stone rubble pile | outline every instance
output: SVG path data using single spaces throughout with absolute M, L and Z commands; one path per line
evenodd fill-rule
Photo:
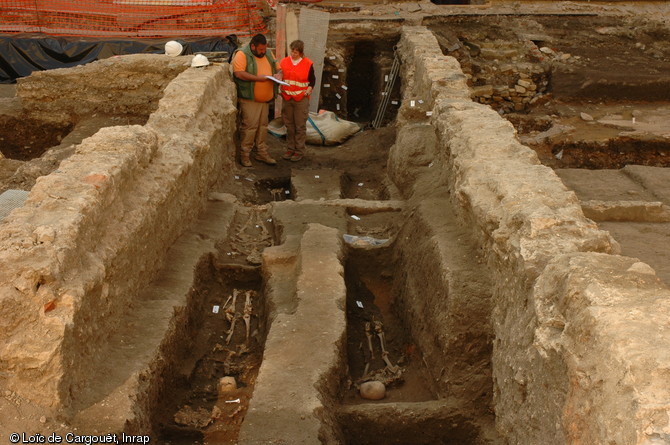
M 546 46 L 538 47 L 531 39 L 521 42 L 511 43 L 507 41 L 493 41 L 478 43 L 460 41 L 442 45 L 443 52 L 458 59 L 472 92 L 471 96 L 474 101 L 490 105 L 502 114 L 507 113 L 525 111 L 529 105 L 536 103 L 543 96 L 547 94 L 552 69 L 557 64 L 579 64 L 579 56 L 558 52 Z

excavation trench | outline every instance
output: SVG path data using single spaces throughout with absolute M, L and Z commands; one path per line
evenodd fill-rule
M 347 378 L 341 390 L 342 396 L 341 404 L 337 409 L 337 416 L 347 444 L 450 444 L 477 443 L 481 433 L 476 421 L 468 418 L 454 400 L 439 399 L 437 385 L 428 368 L 426 359 L 418 344 L 423 344 L 425 340 L 416 341 L 411 334 L 418 329 L 409 329 L 400 306 L 393 299 L 394 278 L 404 273 L 395 269 L 393 262 L 393 245 L 388 242 L 379 247 L 356 247 L 355 241 L 347 257 L 345 269 L 347 288 Z M 386 388 L 383 400 L 369 400 L 361 396 L 361 388 L 368 382 L 383 382 Z
M 217 252 L 201 259 L 188 308 L 187 341 L 172 358 L 176 376 L 163 387 L 157 411 L 152 414 L 161 443 L 261 443 L 289 436 L 310 442 L 312 427 L 321 441 L 330 436 L 345 444 L 428 444 L 487 443 L 491 433 L 490 398 L 490 334 L 487 330 L 487 308 L 478 297 L 472 317 L 454 318 L 442 304 L 451 299 L 459 311 L 467 311 L 467 299 L 487 286 L 484 273 L 468 271 L 481 288 L 460 292 L 460 280 L 468 280 L 450 260 L 442 266 L 451 270 L 454 290 L 429 288 L 435 298 L 445 297 L 434 315 L 422 315 L 415 298 L 423 299 L 413 276 L 430 261 L 441 261 L 430 248 L 419 266 L 409 263 L 416 253 L 431 243 L 424 235 L 416 236 L 416 245 L 396 242 L 400 233 L 436 231 L 434 224 L 451 226 L 454 252 L 463 255 L 473 247 L 461 241 L 466 235 L 446 209 L 420 218 L 428 228 L 417 227 L 394 200 L 381 168 L 367 166 L 365 174 L 354 165 L 340 164 L 340 170 L 292 168 L 288 177 L 270 168 L 259 169 L 256 176 L 241 175 L 235 180 L 245 204 L 238 203 L 226 238 L 216 242 Z M 353 150 L 381 166 L 385 165 L 392 128 L 363 132 L 336 149 L 312 152 L 315 163 L 338 165 L 338 152 Z M 473 379 L 483 388 L 457 394 L 441 383 L 452 379 L 467 387 L 468 364 L 461 373 L 449 374 L 462 362 L 477 362 Z M 438 344 L 443 335 L 470 336 L 465 347 L 471 352 L 444 357 Z M 364 399 L 359 392 L 362 383 L 380 380 L 387 387 L 382 400 Z M 248 291 L 253 295 L 250 343 L 244 337 L 242 296 Z M 236 328 L 229 344 L 225 342 L 231 326 L 225 303 L 238 290 Z M 222 393 L 219 382 L 225 377 L 235 377 L 239 389 Z M 321 409 L 301 411 L 304 403 L 294 399 L 320 400 Z M 318 186 L 319 181 L 332 185 L 338 192 Z M 344 305 L 328 304 L 331 295 Z M 322 328 L 331 334 L 322 339 L 318 334 Z M 445 317 L 451 319 L 449 329 L 444 324 Z
M 50 148 L 58 145 L 62 140 L 74 128 L 74 123 L 56 123 L 23 116 L 19 117 L 4 115 L 0 115 L 0 146 L 2 154 L 7 158 L 23 161 L 27 161 L 39 157 Z
M 191 347 L 184 349 L 174 362 L 177 367 L 177 378 L 167 386 L 159 403 L 161 410 L 155 414 L 160 441 L 167 444 L 188 444 L 209 442 L 224 443 L 234 443 L 253 391 L 253 387 L 261 360 L 265 330 L 265 311 L 261 290 L 260 272 L 253 268 L 243 268 L 227 263 L 220 263 L 213 255 L 202 261 L 202 266 L 198 269 L 197 286 L 193 291 L 197 302 L 185 309 L 190 313 L 189 326 L 185 333 Z M 250 313 L 249 325 L 250 331 L 247 339 L 244 315 Z M 234 317 L 235 324 L 230 323 Z
M 624 137 L 601 141 L 562 141 L 549 146 L 540 145 L 535 147 L 544 163 L 554 168 L 612 169 L 619 169 L 629 165 L 639 165 L 657 167 L 670 167 L 670 143 L 666 140 L 638 140 Z
M 323 106 L 365 126 L 379 106 L 396 45 L 405 62 L 379 129 L 363 131 L 337 147 L 310 147 L 304 161 L 242 170 L 234 166 L 235 86 L 222 66 L 191 71 L 188 61 L 149 55 L 109 62 L 145 82 L 147 64 L 153 65 L 153 78 L 111 110 L 88 105 L 81 113 L 110 115 L 127 121 L 59 151 L 24 163 L 45 160 L 23 187 L 35 186 L 31 203 L 48 203 L 37 212 L 12 212 L 12 226 L 3 232 L 3 307 L 18 320 L 2 332 L 8 345 L 2 378 L 27 400 L 64 407 L 69 425 L 56 416 L 32 415 L 32 424 L 47 428 L 152 433 L 153 442 L 169 444 L 224 443 L 462 444 L 539 443 L 566 434 L 560 425 L 600 425 L 599 419 L 666 418 L 651 410 L 631 413 L 606 399 L 568 384 L 591 372 L 609 385 L 637 395 L 639 387 L 611 376 L 612 363 L 632 363 L 639 354 L 636 342 L 619 343 L 617 299 L 640 307 L 640 327 L 666 299 L 642 301 L 638 295 L 665 295 L 653 271 L 636 259 L 619 257 L 612 238 L 584 217 L 567 186 L 576 190 L 587 215 L 615 231 L 631 218 L 643 233 L 651 224 L 668 224 L 666 169 L 637 168 L 626 163 L 666 166 L 667 141 L 627 134 L 622 121 L 657 125 L 643 110 L 582 109 L 575 96 L 622 99 L 614 93 L 622 78 L 605 76 L 600 84 L 569 85 L 603 49 L 615 23 L 602 18 L 597 45 L 583 54 L 563 40 L 576 28 L 587 43 L 590 30 L 583 19 L 569 19 L 489 16 L 426 19 L 436 32 L 414 25 L 399 39 L 399 20 L 379 21 L 376 28 L 332 22 L 322 86 Z M 666 67 L 662 31 L 649 27 L 638 47 L 661 73 Z M 99 98 L 108 98 L 109 66 L 92 64 L 82 71 L 90 82 L 99 81 Z M 43 381 L 33 381 L 35 356 L 55 357 L 56 371 L 45 361 Z M 361 388 L 372 380 L 384 384 L 383 399 L 362 398 Z M 46 145 L 67 142 L 71 124 L 49 130 Z M 587 301 L 591 283 L 602 279 L 603 295 L 616 295 L 612 301 Z M 589 406 L 604 415 L 576 419 L 564 406 Z M 628 178 L 620 192 L 639 198 L 620 204 L 610 184 Z M 567 124 L 603 137 L 565 138 Z M 57 83 L 47 81 L 53 98 L 73 82 L 60 76 Z M 593 308 L 612 317 L 583 321 L 572 313 L 591 313 Z M 633 49 L 620 28 L 613 39 L 619 49 Z M 629 89 L 653 94 L 666 79 Z M 588 167 L 588 179 L 601 178 L 598 196 L 583 172 L 565 167 Z M 286 143 L 270 138 L 270 154 L 280 157 Z M 639 381 L 650 376 L 650 367 L 629 368 Z M 34 104 L 49 104 L 36 90 L 27 88 Z M 79 107 L 75 88 L 61 106 Z M 656 330 L 628 335 L 640 344 Z M 561 178 L 539 164 L 529 145 Z M 602 339 L 604 353 L 582 336 Z M 30 146 L 22 156 L 27 159 L 44 149 Z M 643 344 L 655 358 L 663 355 L 655 346 Z M 11 400 L 0 407 L 0 414 L 14 410 Z M 22 351 L 28 338 L 36 356 Z M 593 364 L 569 361 L 594 356 Z M 584 443 L 601 441 L 597 431 Z M 59 253 L 44 262 L 43 251 Z M 519 132 L 499 117 L 508 116 Z M 567 102 L 549 100 L 559 93 Z M 72 286 L 65 278 L 82 278 Z

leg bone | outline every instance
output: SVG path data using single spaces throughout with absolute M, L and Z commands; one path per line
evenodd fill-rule
M 371 359 L 374 359 L 374 352 L 372 344 L 371 322 L 366 322 L 365 325 L 365 334 L 367 338 L 367 341 L 369 349 L 371 355 Z
M 252 308 L 253 310 L 252 304 L 251 291 L 247 291 L 245 294 L 246 298 L 244 309 L 243 317 L 246 327 L 246 342 L 249 343 L 250 329 L 250 320 L 252 313 Z
M 383 353 L 387 351 L 385 345 L 385 335 L 383 330 L 383 326 L 382 322 L 378 321 L 374 321 L 375 329 L 375 331 L 380 341 L 380 345 Z
M 226 344 L 229 344 L 232 338 L 234 332 L 234 328 L 237 320 L 239 318 L 239 314 L 237 313 L 235 314 L 234 314 L 229 331 L 228 330 L 228 335 L 226 339 Z

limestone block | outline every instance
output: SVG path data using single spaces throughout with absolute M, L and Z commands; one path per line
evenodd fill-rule
M 437 140 L 434 127 L 423 124 L 403 125 L 398 131 L 395 143 L 390 149 L 387 164 L 389 176 L 404 196 L 409 196 L 413 185 L 422 169 L 427 167 L 437 155 Z
M 637 165 L 627 165 L 620 171 L 635 181 L 643 185 L 645 189 L 649 191 L 657 199 L 667 205 L 670 205 L 670 169 L 659 167 L 652 167 Z
M 621 221 L 644 222 L 670 222 L 670 207 L 660 202 L 636 201 L 598 201 L 592 200 L 582 202 L 582 207 L 586 216 L 595 221 Z
M 266 342 L 263 362 L 260 368 L 252 400 L 240 431 L 240 443 L 251 444 L 266 444 L 272 442 L 319 444 L 324 432 L 332 428 L 333 419 L 327 420 L 326 416 L 332 416 L 332 407 L 335 388 L 339 380 L 329 374 L 341 366 L 346 328 L 345 311 L 346 289 L 341 261 L 343 254 L 343 242 L 339 230 L 316 224 L 309 224 L 301 240 L 297 288 L 298 306 L 292 314 L 278 314 L 270 328 Z M 276 391 L 282 387 L 287 387 L 287 391 Z M 291 382 L 288 388 L 285 382 Z
M 670 388 L 667 384 L 667 374 L 670 369 L 670 357 L 665 351 L 670 341 L 670 323 L 665 315 L 670 308 L 670 292 L 656 276 L 634 259 L 598 254 L 572 254 L 552 261 L 537 283 L 533 293 L 538 318 L 534 336 L 534 347 L 539 355 L 538 368 L 530 362 L 528 386 L 529 398 L 538 401 L 546 397 L 547 384 L 550 392 L 564 394 L 548 413 L 547 427 L 561 426 L 568 443 L 653 443 L 655 437 L 668 437 L 670 408 L 666 403 L 657 403 L 670 397 Z M 567 374 L 565 381 L 552 381 L 544 378 L 542 368 L 550 369 L 556 362 L 562 362 Z
M 480 86 L 477 86 L 472 88 L 472 95 L 476 97 L 484 96 L 485 97 L 489 97 L 493 95 L 494 91 L 494 89 L 492 85 L 484 85 Z

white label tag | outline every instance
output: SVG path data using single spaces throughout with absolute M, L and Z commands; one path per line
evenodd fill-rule
M 318 175 L 313 176 L 317 179 L 318 179 L 321 177 Z
M 426 116 L 432 116 L 432 111 L 427 111 L 426 114 Z
M 335 96 L 339 99 L 341 99 L 342 96 L 338 93 L 336 93 Z
M 339 79 L 339 76 L 337 75 L 332 75 L 332 78 L 335 79 Z
M 385 82 L 388 82 L 388 77 L 389 79 L 388 75 L 385 75 Z
M 340 104 L 336 104 L 336 110 L 338 110 L 339 112 L 340 108 Z
M 337 69 L 339 70 L 337 71 L 342 73 L 346 71 L 343 69 Z
M 331 60 L 335 60 L 336 58 L 336 56 L 330 56 L 329 59 Z
M 342 87 L 343 90 L 348 90 L 348 87 L 344 85 Z
M 410 102 L 410 106 L 413 107 L 415 106 L 415 101 L 413 100 L 411 101 Z
M 218 314 L 219 312 L 220 306 L 218 305 L 214 305 L 212 311 L 213 313 Z
M 397 105 L 398 103 L 398 101 L 391 101 L 392 104 Z
M 351 215 L 351 218 L 357 221 L 359 221 L 362 219 L 356 215 Z
M 324 84 L 324 86 L 323 84 L 324 88 L 329 88 L 330 86 L 330 84 Z
M 359 308 L 363 308 L 364 307 L 361 301 L 356 301 L 356 303 Z

